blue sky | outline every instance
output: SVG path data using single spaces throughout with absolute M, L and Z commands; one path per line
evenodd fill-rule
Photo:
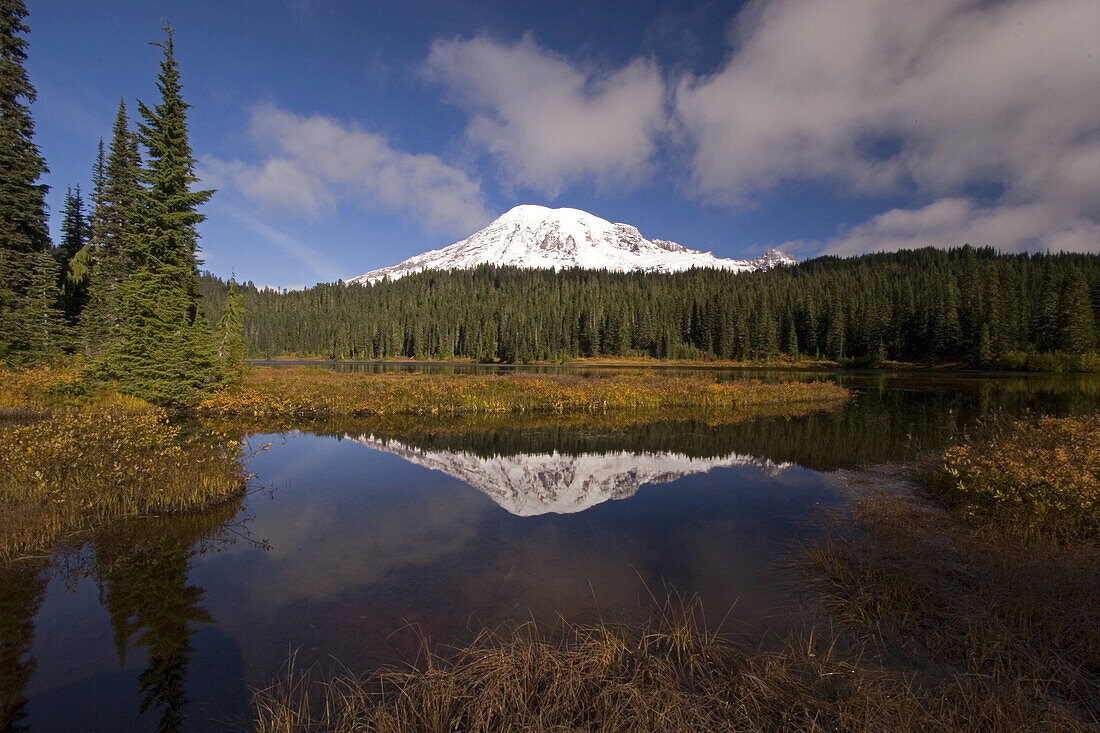
M 1037 0 L 991 3 L 962 0 L 791 0 L 679 3 L 610 0 L 576 3 L 409 0 L 394 3 L 317 0 L 239 1 L 29 0 L 29 73 L 38 90 L 36 140 L 49 165 L 54 231 L 66 184 L 87 188 L 98 139 L 108 137 L 118 99 L 153 101 L 163 19 L 173 23 L 199 173 L 219 191 L 205 209 L 201 246 L 209 270 L 283 288 L 350 277 L 456 241 L 520 202 L 581 208 L 604 218 L 634 224 L 647 237 L 669 239 L 727 257 L 752 257 L 775 245 L 801 257 L 970 242 L 1010 250 L 1100 250 L 1100 4 L 1093 0 Z

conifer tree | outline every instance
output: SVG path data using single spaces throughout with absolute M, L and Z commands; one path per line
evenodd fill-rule
M 1095 344 L 1095 324 L 1087 285 L 1083 276 L 1078 271 L 1074 271 L 1067 280 L 1066 286 L 1062 292 L 1059 304 L 1059 347 L 1067 352 L 1077 354 L 1093 351 Z
M 89 227 L 91 227 L 102 192 L 105 176 L 106 156 L 104 143 L 101 137 L 98 142 L 97 155 L 96 162 L 93 168 L 93 186 L 91 202 L 91 212 L 89 216 Z
M 98 145 L 97 159 L 93 169 L 93 188 L 90 204 L 90 211 L 83 221 L 83 246 L 70 258 L 65 266 L 61 284 L 63 306 L 69 326 L 79 326 L 88 303 L 92 272 L 94 263 L 92 251 L 96 213 L 99 205 L 104 180 L 105 154 L 103 142 L 101 138 Z M 80 342 L 81 337 L 79 330 L 75 335 Z
M 88 268 L 86 249 L 89 233 L 89 224 L 84 214 L 83 199 L 78 185 L 75 189 L 67 189 L 62 225 L 62 241 L 53 251 L 58 267 L 62 311 L 68 323 L 75 326 L 86 300 Z
M 0 359 L 12 363 L 28 363 L 46 358 L 55 353 L 60 343 L 61 324 L 56 309 L 56 268 L 50 255 L 45 203 L 46 186 L 37 182 L 47 169 L 33 140 L 34 125 L 28 105 L 35 100 L 35 91 L 24 69 L 27 41 L 21 36 L 29 30 L 23 21 L 27 14 L 23 0 L 0 0 Z
M 60 263 L 68 263 L 85 244 L 88 236 L 88 224 L 84 212 L 84 204 L 79 185 L 75 189 L 67 187 L 65 204 L 62 214 L 62 239 L 55 251 Z
M 35 100 L 36 93 L 24 69 L 27 41 L 20 36 L 29 30 L 23 21 L 27 13 L 23 0 L 0 0 L 0 247 L 7 251 L 30 253 L 47 251 L 49 243 L 44 197 L 48 187 L 36 182 L 48 171 L 33 140 L 34 125 L 28 105 Z
M 164 53 L 157 82 L 162 101 L 153 107 L 138 102 L 143 122 L 139 125 L 140 139 L 147 152 L 147 165 L 142 169 L 137 222 L 129 255 L 135 273 L 119 287 L 120 337 L 108 347 L 103 363 L 104 375 L 117 381 L 122 389 L 154 401 L 179 404 L 191 402 L 221 381 L 212 334 L 200 309 L 196 225 L 205 218 L 195 210 L 214 192 L 190 190 L 197 180 L 187 135 L 186 114 L 189 105 L 183 101 L 179 70 L 174 55 L 172 28 L 165 27 L 166 41 L 156 44 Z
M 232 384 L 238 384 L 243 376 L 245 350 L 243 331 L 243 297 L 235 279 L 231 279 L 224 309 L 216 327 L 217 354 L 226 382 Z
M 89 247 L 91 263 L 88 291 L 88 301 L 81 318 L 81 328 L 86 354 L 97 356 L 117 339 L 122 329 L 118 288 L 132 275 L 138 212 L 140 157 L 135 136 L 129 128 L 124 100 L 120 99 L 116 115 L 108 156 L 104 164 L 102 141 L 99 153 Z

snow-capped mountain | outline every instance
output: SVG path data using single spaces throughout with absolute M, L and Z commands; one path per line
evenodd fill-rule
M 416 465 L 443 472 L 479 490 L 508 512 L 520 516 L 534 516 L 549 513 L 576 513 L 606 501 L 631 497 L 644 484 L 671 482 L 690 474 L 708 472 L 714 468 L 738 466 L 752 466 L 771 476 L 787 470 L 791 464 L 777 464 L 769 460 L 735 454 L 712 458 L 697 458 L 673 452 L 647 453 L 622 452 L 569 454 L 545 453 L 485 457 L 462 451 L 427 451 L 392 440 L 379 439 L 372 435 L 345 436 L 369 448 L 394 454 Z
M 534 205 L 521 205 L 515 207 L 475 234 L 450 246 L 418 255 L 396 265 L 372 271 L 346 281 L 350 283 L 371 283 L 387 277 L 393 279 L 424 270 L 466 269 L 482 264 L 492 264 L 531 268 L 559 269 L 576 267 L 620 271 L 670 272 L 695 268 L 714 268 L 738 271 L 765 270 L 779 265 L 794 264 L 798 261 L 774 248 L 759 258 L 748 260 L 724 259 L 668 241 L 644 238 L 634 226 L 618 223 L 614 224 L 584 211 L 566 208 L 555 209 Z

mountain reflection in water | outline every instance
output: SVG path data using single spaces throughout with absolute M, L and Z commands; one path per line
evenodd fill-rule
M 605 501 L 633 496 L 643 484 L 667 483 L 691 474 L 708 472 L 715 468 L 742 466 L 757 468 L 766 475 L 773 476 L 788 468 L 791 464 L 776 464 L 769 460 L 734 454 L 712 458 L 692 457 L 677 452 L 635 453 L 624 451 L 601 453 L 563 454 L 558 452 L 484 456 L 464 451 L 431 451 L 404 444 L 396 440 L 365 435 L 349 438 L 367 447 L 396 455 L 413 464 L 445 473 L 482 492 L 502 508 L 515 516 L 531 516 L 549 513 L 567 514 L 582 511 Z
M 714 425 L 688 418 L 606 424 L 508 416 L 493 419 L 347 420 L 268 427 L 211 424 L 214 431 L 253 433 L 252 442 L 274 444 L 251 459 L 254 492 L 242 503 L 198 514 L 121 523 L 45 557 L 0 570 L 0 729 L 27 726 L 31 731 L 220 730 L 247 721 L 248 687 L 267 683 L 293 650 L 304 663 L 339 660 L 353 669 L 415 658 L 426 636 L 435 645 L 461 643 L 485 627 L 532 619 L 543 622 L 646 618 L 651 609 L 650 593 L 698 593 L 708 618 L 727 632 L 758 639 L 765 629 L 781 635 L 801 587 L 783 563 L 821 508 L 838 501 L 831 471 L 906 458 L 939 449 L 978 418 L 993 413 L 1092 411 L 1097 408 L 1100 383 L 1096 378 L 978 378 L 846 374 L 831 376 L 854 390 L 853 400 L 835 409 Z

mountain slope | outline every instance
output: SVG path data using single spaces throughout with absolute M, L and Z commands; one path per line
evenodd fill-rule
M 393 279 L 424 270 L 466 269 L 482 264 L 491 264 L 530 268 L 559 269 L 576 267 L 622 271 L 671 272 L 697 267 L 745 271 L 769 269 L 778 265 L 796 263 L 793 258 L 777 250 L 769 250 L 764 256 L 750 260 L 725 259 L 671 242 L 645 239 L 635 227 L 625 224 L 614 224 L 584 211 L 566 208 L 556 209 L 533 205 L 523 205 L 515 207 L 475 234 L 450 246 L 418 255 L 396 265 L 372 271 L 351 279 L 347 283 L 371 283 L 387 277 Z

